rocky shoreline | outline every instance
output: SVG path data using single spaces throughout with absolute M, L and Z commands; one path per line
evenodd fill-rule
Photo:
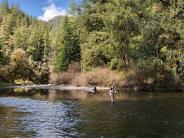
M 93 91 L 93 88 L 95 87 L 79 87 L 68 85 L 55 85 L 51 84 L 39 85 L 33 84 L 35 85 L 15 85 L 3 87 L 5 89 L 11 89 L 15 88 L 26 89 L 44 89 L 48 90 L 46 89 L 50 90 L 48 89 L 55 90 L 76 90 L 89 91 Z M 109 90 L 109 88 L 107 87 L 96 87 L 97 90 Z

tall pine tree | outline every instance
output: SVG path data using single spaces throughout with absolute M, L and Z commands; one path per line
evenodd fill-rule
M 58 71 L 66 71 L 68 68 L 69 64 L 72 64 L 70 63 L 80 61 L 80 51 L 79 38 L 75 30 L 76 30 L 69 20 L 69 17 L 66 17 L 62 26 L 61 33 L 60 35 L 62 35 L 59 41 L 60 41 L 60 49 L 58 51 L 55 64 L 55 69 Z

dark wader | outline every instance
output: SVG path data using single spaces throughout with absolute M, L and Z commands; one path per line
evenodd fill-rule
M 112 86 L 111 86 L 110 90 L 111 102 L 114 102 L 115 100 L 115 94 L 117 94 L 116 90 L 114 85 Z

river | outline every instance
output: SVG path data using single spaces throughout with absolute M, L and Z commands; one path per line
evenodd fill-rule
M 111 103 L 109 96 L 107 91 L 103 91 L 96 94 L 90 94 L 85 92 L 73 91 L 63 91 L 31 90 L 23 92 L 20 92 L 16 90 L 0 90 L 0 137 L 4 138 L 21 137 L 34 137 L 47 138 L 64 137 L 68 138 L 73 137 L 109 138 L 180 138 L 184 138 L 184 93 L 174 92 L 161 93 L 157 92 L 121 92 L 117 95 L 115 103 Z

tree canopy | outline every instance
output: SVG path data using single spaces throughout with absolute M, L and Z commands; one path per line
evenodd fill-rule
M 18 6 L 10 5 L 4 0 L 0 7 L 0 65 L 4 64 L 7 65 L 11 63 L 10 55 L 19 48 L 26 53 L 29 66 L 30 66 L 32 71 L 39 76 L 39 68 L 46 64 L 47 65 L 54 66 L 56 72 L 67 70 L 71 64 L 79 63 L 82 71 L 89 71 L 99 67 L 104 67 L 119 71 L 131 69 L 135 70 L 143 75 L 147 74 L 147 78 L 154 77 L 157 82 L 162 75 L 169 74 L 170 78 L 184 82 L 184 4 L 183 0 L 127 0 L 84 0 L 79 4 L 77 4 L 73 1 L 71 5 L 70 16 L 66 17 L 58 17 L 48 22 L 40 21 L 31 17 L 22 12 Z M 155 70 L 155 74 L 151 72 Z

